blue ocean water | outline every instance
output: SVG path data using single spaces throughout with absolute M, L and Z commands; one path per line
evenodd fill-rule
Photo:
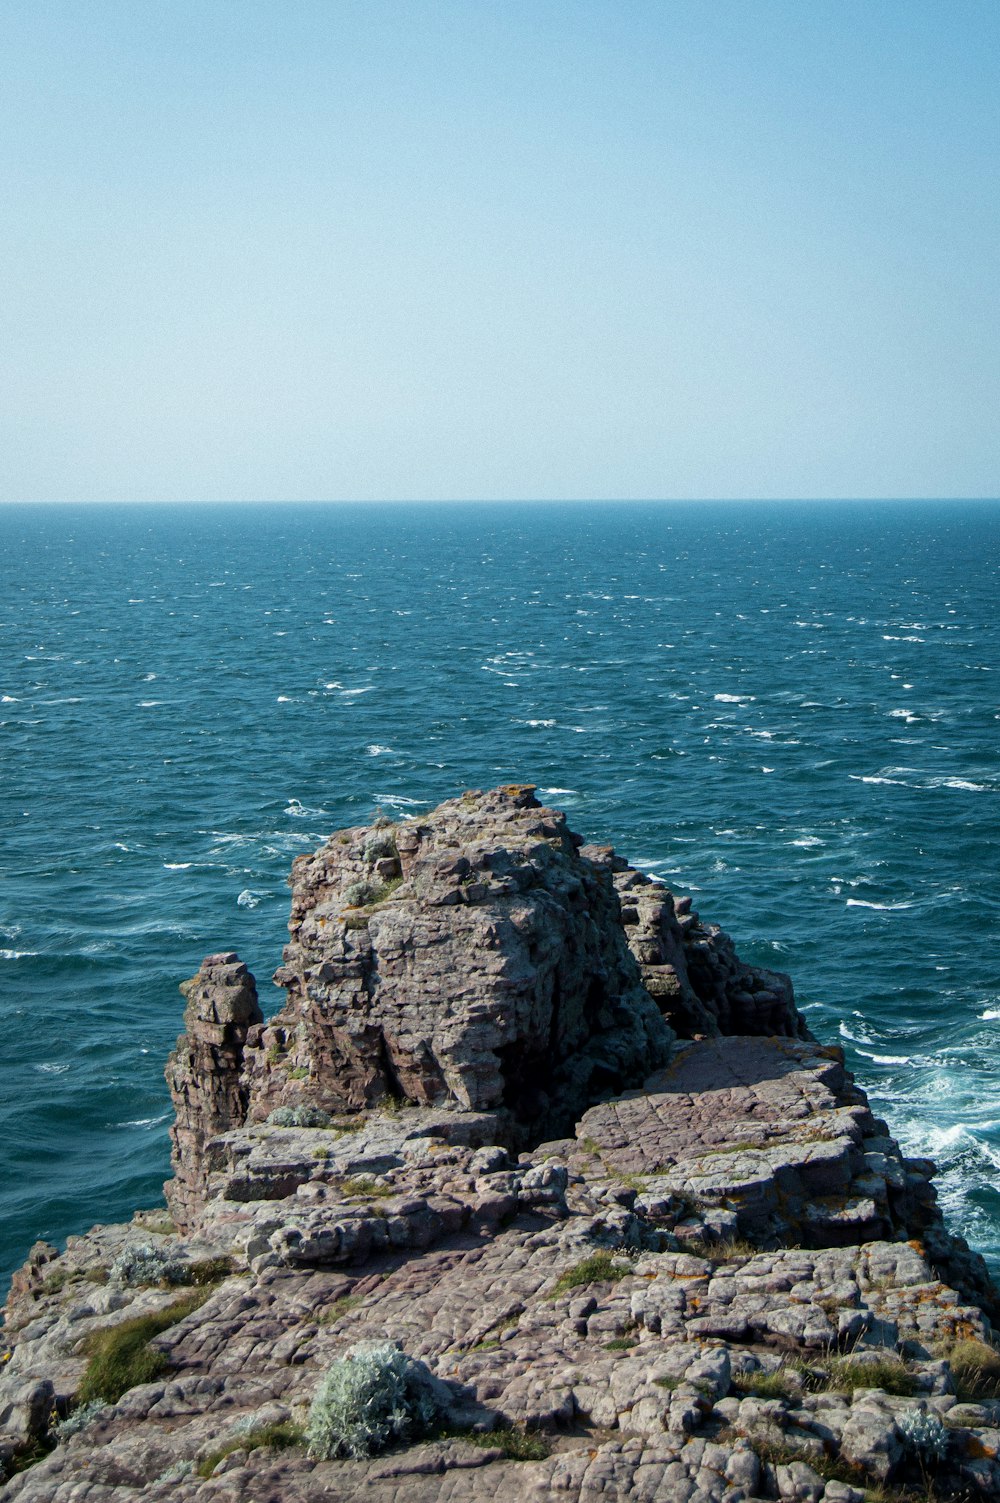
M 1000 759 L 999 506 L 986 503 L 500 504 L 0 507 L 0 1014 L 3 1050 L 0 1279 L 40 1236 L 55 1239 L 156 1202 L 169 1165 L 164 1061 L 182 1022 L 178 985 L 212 949 L 236 947 L 258 976 L 266 1011 L 282 1001 L 266 980 L 281 958 L 291 857 L 377 808 L 403 817 L 468 788 L 529 780 L 589 838 L 608 839 L 730 931 L 747 958 L 789 970 L 815 1033 L 845 1046 L 852 1066 L 909 1151 L 937 1157 L 951 1223 L 1000 1266 L 1000 949 L 997 944 Z

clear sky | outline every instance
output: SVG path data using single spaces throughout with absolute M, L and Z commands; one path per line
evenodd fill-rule
M 996 496 L 1000 487 L 1000 4 L 995 0 L 3 0 L 0 20 L 0 500 L 605 497 Z

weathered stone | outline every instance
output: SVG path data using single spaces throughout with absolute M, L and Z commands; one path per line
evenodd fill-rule
M 350 830 L 296 865 L 285 1008 L 265 1026 L 249 975 L 232 954 L 210 957 L 188 987 L 187 1029 L 168 1070 L 178 1109 L 171 1199 L 180 1231 L 152 1215 L 71 1239 L 64 1252 L 39 1244 L 12 1287 L 0 1359 L 0 1452 L 9 1466 L 55 1439 L 55 1450 L 2 1486 L 4 1503 L 266 1503 L 524 1503 L 525 1496 L 581 1503 L 749 1503 L 764 1497 L 819 1503 L 861 1503 L 861 1481 L 890 1479 L 904 1456 L 898 1422 L 915 1403 L 945 1417 L 951 1438 L 941 1484 L 988 1498 L 1000 1492 L 1000 1404 L 958 1405 L 946 1353 L 957 1340 L 990 1341 L 994 1294 L 981 1261 L 946 1233 L 929 1181 L 933 1166 L 906 1160 L 832 1051 L 808 1040 L 783 979 L 742 965 L 728 940 L 606 848 L 586 847 L 523 786 L 454 801 L 419 821 Z M 391 1341 L 428 1366 L 453 1430 L 496 1431 L 496 1446 L 459 1437 L 414 1442 L 367 1460 L 313 1461 L 298 1444 L 281 1453 L 253 1443 L 263 1425 L 301 1424 L 328 1364 L 357 1344 Z M 51 1424 L 79 1394 L 91 1335 L 172 1307 L 178 1290 L 100 1284 L 112 1260 L 140 1240 L 215 1278 L 205 1302 L 153 1338 L 167 1371 L 100 1410 L 77 1435 L 60 1441 Z M 327 1127 L 268 1124 L 271 1108 L 303 1104 L 333 1113 Z M 537 1431 L 547 1455 L 511 1461 L 502 1427 Z M 892 1353 L 919 1397 L 894 1397 L 875 1388 Z M 858 1476 L 859 1485 L 821 1479 L 830 1457 Z M 873 1386 L 843 1382 L 839 1362 L 845 1351 Z M 673 1029 L 707 1035 L 674 1051 L 664 1015 Z
M 183 1229 L 192 1223 L 204 1200 L 204 1147 L 213 1136 L 245 1121 L 248 1095 L 241 1075 L 244 1050 L 250 1028 L 263 1022 L 253 977 L 233 952 L 207 956 L 196 975 L 179 988 L 187 1000 L 184 1030 L 165 1070 L 176 1117 L 171 1131 L 174 1178 L 167 1186 L 167 1200 L 178 1226 Z

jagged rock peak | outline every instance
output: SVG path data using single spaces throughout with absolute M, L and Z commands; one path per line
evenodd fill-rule
M 637 1082 L 668 1057 L 673 1033 L 648 995 L 625 937 L 611 874 L 580 855 L 581 839 L 568 830 L 564 816 L 539 804 L 530 785 L 514 785 L 446 801 L 427 816 L 395 825 L 385 821 L 339 832 L 317 852 L 293 863 L 290 942 L 275 980 L 287 989 L 287 1003 L 246 1058 L 252 1118 L 264 1117 L 275 1105 L 303 1099 L 331 1111 L 362 1108 L 388 1097 L 429 1105 L 505 1113 L 514 1138 L 536 1137 L 558 1118 L 562 1130 L 587 1103 Z
M 167 1068 L 177 1111 L 171 1208 L 184 1226 L 204 1203 L 206 1138 L 247 1122 L 262 1122 L 278 1107 L 352 1113 L 389 1101 L 496 1115 L 495 1141 L 519 1148 L 567 1133 L 585 1109 L 641 1082 L 669 1059 L 673 1038 L 735 1032 L 808 1037 L 786 976 L 745 965 L 721 930 L 705 926 L 689 906 L 605 846 L 586 846 L 561 814 L 540 804 L 531 785 L 510 785 L 449 800 L 424 816 L 395 823 L 384 818 L 335 833 L 320 849 L 293 862 L 290 940 L 274 980 L 288 992 L 284 1007 L 263 1027 L 249 975 L 234 955 L 210 956 L 187 989 L 189 1030 Z
M 170 1131 L 175 1178 L 166 1187 L 169 1205 L 179 1225 L 186 1225 L 202 1201 L 204 1150 L 209 1139 L 246 1121 L 247 1095 L 241 1072 L 248 1029 L 263 1022 L 254 978 L 234 952 L 208 955 L 196 975 L 179 986 L 186 999 L 185 1028 L 167 1062 L 166 1073 L 176 1116 Z

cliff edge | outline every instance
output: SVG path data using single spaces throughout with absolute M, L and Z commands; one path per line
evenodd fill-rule
M 70 1240 L 64 1252 L 40 1243 L 13 1282 L 0 1349 L 0 1497 L 42 1503 L 174 1498 L 228 1503 L 418 1503 L 545 1498 L 745 1503 L 766 1498 L 858 1503 L 876 1486 L 899 1498 L 1000 1496 L 1000 1353 L 993 1349 L 996 1296 L 982 1261 L 942 1224 L 928 1162 L 907 1159 L 832 1050 L 810 1038 L 785 975 L 744 964 L 728 937 L 606 846 L 587 845 L 525 785 L 452 799 L 421 819 L 346 829 L 293 865 L 290 939 L 276 977 L 285 1005 L 265 1023 L 254 979 L 233 952 L 211 955 L 185 985 L 185 1030 L 166 1067 L 175 1112 L 168 1208 Z

